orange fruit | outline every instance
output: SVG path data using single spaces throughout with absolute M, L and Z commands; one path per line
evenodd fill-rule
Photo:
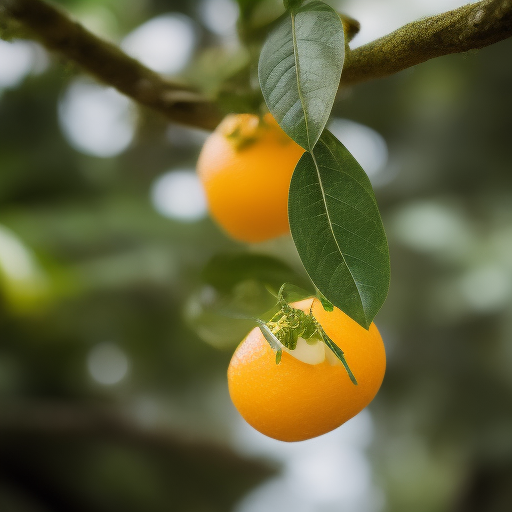
M 235 351 L 228 368 L 228 382 L 231 399 L 243 418 L 258 431 L 270 437 L 283 441 L 301 441 L 321 435 L 335 429 L 354 416 L 370 403 L 380 388 L 385 373 L 386 361 L 383 341 L 374 323 L 366 330 L 337 308 L 330 312 L 326 312 L 318 299 L 309 299 L 291 305 L 308 313 L 312 306 L 313 315 L 330 338 L 343 350 L 346 360 L 358 383 L 354 385 L 345 369 L 323 342 L 327 357 L 319 364 L 310 364 L 301 361 L 283 349 L 281 362 L 277 366 L 275 354 L 258 328 L 253 329 Z
M 211 215 L 222 228 L 233 238 L 240 241 L 252 243 L 267 240 L 289 232 L 287 211 L 288 191 L 293 171 L 304 150 L 285 134 L 271 115 L 267 114 L 262 120 L 257 115 L 245 114 L 235 114 L 227 116 L 205 142 L 198 160 L 197 170 L 205 190 Z

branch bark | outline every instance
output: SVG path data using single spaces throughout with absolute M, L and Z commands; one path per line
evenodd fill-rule
M 227 446 L 203 439 L 199 439 L 190 433 L 172 431 L 168 428 L 150 428 L 137 425 L 132 419 L 109 407 L 79 405 L 67 403 L 36 402 L 14 403 L 1 402 L 0 407 L 2 414 L 0 418 L 0 437 L 3 441 L 11 436 L 33 438 L 37 437 L 81 439 L 89 438 L 110 441 L 165 453 L 171 456 L 196 461 L 210 461 L 218 466 L 236 471 L 247 471 L 266 476 L 275 471 L 272 466 L 240 456 Z M 0 442 L 0 449 L 4 446 Z
M 223 117 L 216 104 L 206 99 L 191 88 L 172 82 L 144 66 L 136 60 L 128 56 L 116 46 L 95 36 L 58 9 L 40 0 L 0 0 L 0 8 L 31 32 L 33 36 L 49 50 L 64 56 L 100 81 L 115 88 L 138 103 L 164 114 L 168 119 L 183 124 L 213 130 Z
M 122 52 L 118 47 L 96 37 L 59 10 L 41 0 L 0 0 L 0 7 L 11 17 L 27 29 L 47 48 L 64 56 L 80 66 L 87 72 L 106 84 L 111 85 L 137 102 L 164 114 L 169 120 L 188 125 L 212 130 L 220 121 L 223 115 L 217 105 L 186 86 L 172 82 L 155 73 Z M 439 56 L 482 48 L 512 36 L 512 0 L 484 0 L 444 13 L 408 24 L 392 33 L 358 48 L 348 51 L 340 85 L 351 85 L 387 76 Z
M 278 467 L 240 455 L 227 445 L 196 437 L 190 432 L 173 431 L 166 427 L 149 427 L 139 424 L 131 417 L 112 405 L 49 402 L 1 401 L 0 406 L 0 479 L 21 495 L 54 512 L 75 512 L 120 510 L 115 491 L 105 488 L 110 501 L 98 496 L 91 496 L 83 489 L 89 489 L 88 484 L 71 485 L 72 479 L 82 474 L 80 468 L 88 467 L 88 458 L 83 459 L 83 446 L 102 451 L 106 447 L 119 447 L 137 456 L 143 455 L 145 462 L 163 478 L 171 477 L 173 511 L 191 503 L 196 507 L 208 503 L 223 503 L 227 509 L 253 486 L 275 474 Z M 197 500 L 190 500 L 190 488 L 200 489 L 201 498 Z M 69 466 L 71 459 L 64 453 L 77 457 L 76 464 Z M 123 486 L 131 483 L 121 475 L 119 481 Z M 61 478 L 65 474 L 71 478 Z
M 434 58 L 449 54 L 460 53 L 490 45 L 512 36 L 512 0 L 484 0 L 447 12 L 420 20 L 406 25 L 388 35 L 348 52 L 346 58 L 342 75 L 342 85 L 351 85 L 387 76 Z

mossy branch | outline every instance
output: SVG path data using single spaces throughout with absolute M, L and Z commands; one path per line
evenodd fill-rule
M 48 49 L 64 56 L 104 83 L 114 87 L 137 102 L 163 114 L 171 121 L 212 130 L 221 119 L 222 114 L 216 103 L 208 100 L 189 87 L 171 81 L 150 70 L 121 51 L 118 47 L 95 36 L 58 9 L 40 0 L 0 0 L 0 14 L 6 15 L 26 29 Z M 482 48 L 512 36 L 512 0 L 483 0 L 445 13 L 423 19 L 409 24 L 384 37 L 348 52 L 346 57 L 341 84 L 350 85 L 387 76 L 439 56 Z
M 387 76 L 434 58 L 449 54 L 460 53 L 490 45 L 512 36 L 512 0 L 485 0 L 472 4 L 466 5 L 457 9 L 410 23 L 383 37 L 349 52 L 346 57 L 342 77 L 342 85 L 350 85 Z

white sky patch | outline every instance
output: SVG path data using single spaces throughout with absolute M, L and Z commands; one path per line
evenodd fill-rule
M 129 360 L 125 352 L 116 344 L 109 342 L 105 342 L 97 345 L 91 349 L 87 357 L 87 368 L 91 377 L 100 384 L 105 385 L 113 385 L 118 383 L 125 378 L 129 369 Z
M 235 446 L 242 453 L 253 456 L 263 456 L 279 461 L 284 467 L 279 475 L 250 492 L 235 508 L 235 512 L 256 512 L 276 510 L 280 512 L 309 512 L 319 510 L 342 512 L 380 512 L 384 505 L 383 493 L 373 483 L 370 462 L 365 452 L 373 437 L 373 425 L 370 413 L 366 409 L 339 428 L 327 434 L 310 440 L 297 443 L 285 443 L 271 439 L 257 432 L 240 419 L 237 424 L 234 438 Z
M 373 184 L 378 184 L 380 176 L 385 169 L 388 162 L 388 148 L 385 139 L 375 130 L 365 125 L 346 119 L 334 118 L 329 124 L 329 129 L 342 143 L 351 153 L 368 175 Z
M 207 213 L 207 204 L 205 194 L 199 179 L 194 171 L 190 170 L 176 170 L 166 173 L 156 179 L 151 190 L 151 197 L 154 208 L 163 216 L 177 220 L 184 221 L 196 221 L 205 217 Z
M 61 129 L 69 143 L 80 152 L 97 157 L 112 157 L 124 151 L 132 141 L 135 131 L 135 117 L 130 104 L 130 100 L 112 88 L 107 88 L 83 79 L 77 79 L 70 84 L 60 101 L 58 110 Z
M 139 60 L 148 67 L 157 72 L 171 75 L 180 72 L 188 63 L 196 47 L 196 28 L 192 20 L 184 15 L 178 14 L 164 14 L 148 21 L 141 25 L 125 37 L 120 46 L 130 55 Z
M 48 57 L 44 49 L 39 45 L 33 42 L 16 40 L 18 41 L 8 42 L 0 39 L 0 88 L 10 88 L 15 87 L 21 83 L 24 78 L 30 74 L 38 74 L 43 72 L 48 66 Z
M 239 10 L 237 4 L 232 0 L 203 0 L 199 5 L 201 19 L 205 26 L 214 33 L 220 36 L 228 36 L 236 33 L 236 24 L 239 14 Z

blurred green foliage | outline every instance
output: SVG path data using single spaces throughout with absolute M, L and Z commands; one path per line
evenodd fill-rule
M 189 133 L 144 110 L 137 112 L 137 135 L 128 149 L 118 156 L 104 159 L 83 154 L 69 146 L 58 124 L 58 100 L 79 70 L 53 55 L 48 69 L 0 92 L 0 370 L 0 509 L 10 512 L 74 510 L 229 511 L 244 494 L 274 470 L 269 466 L 235 454 L 229 443 L 235 415 L 229 404 L 224 376 L 232 349 L 252 324 L 209 316 L 215 326 L 194 321 L 195 301 L 212 299 L 205 286 L 223 287 L 202 274 L 205 265 L 220 253 L 247 250 L 231 241 L 208 219 L 187 223 L 162 217 L 151 204 L 151 188 L 156 178 L 171 169 L 194 168 L 200 144 Z M 510 142 L 512 135 L 512 69 L 509 64 L 512 41 L 508 40 L 478 52 L 441 58 L 389 78 L 341 91 L 334 114 L 372 127 L 387 139 L 390 156 L 382 184 L 376 190 L 391 248 L 392 280 L 389 298 L 376 319 L 387 347 L 388 369 L 384 385 L 372 407 L 376 436 L 369 450 L 376 482 L 385 492 L 385 510 L 392 512 L 504 512 L 512 509 L 512 172 Z M 67 0 L 60 3 L 80 19 L 92 21 L 115 41 L 147 19 L 170 10 L 189 15 L 198 23 L 198 58 L 183 76 L 211 77 L 215 67 L 211 58 L 199 58 L 205 51 L 228 63 L 218 37 L 199 21 L 197 1 L 143 1 Z M 87 365 L 92 349 L 105 341 L 117 344 L 129 361 L 128 375 L 116 385 L 106 386 L 93 380 Z M 240 2 L 242 13 L 261 29 L 280 15 L 281 2 Z M 277 257 L 301 274 L 291 241 L 284 239 L 249 249 L 251 253 Z M 238 291 L 254 305 L 267 291 L 249 278 Z M 5 270 L 5 247 L 26 265 L 21 276 Z M 205 89 L 218 90 L 219 84 L 205 77 Z M 237 284 L 224 282 L 230 294 Z M 231 68 L 225 77 L 237 76 Z

